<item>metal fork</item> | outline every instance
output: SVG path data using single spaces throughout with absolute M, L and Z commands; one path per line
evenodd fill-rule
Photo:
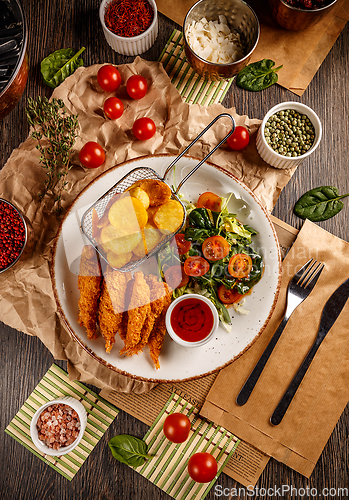
M 285 327 L 292 313 L 308 296 L 314 287 L 325 265 L 311 259 L 294 275 L 288 286 L 287 293 L 287 302 L 286 311 L 280 324 L 244 385 L 237 397 L 236 402 L 239 406 L 243 406 L 248 400 L 267 362 Z

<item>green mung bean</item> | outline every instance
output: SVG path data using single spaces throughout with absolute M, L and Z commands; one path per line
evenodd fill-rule
M 313 124 L 307 116 L 291 109 L 287 109 L 280 111 L 273 115 L 267 120 L 264 133 L 267 144 L 277 153 L 283 156 L 291 157 L 295 157 L 303 155 L 310 149 L 314 142 L 315 138 L 315 130 Z

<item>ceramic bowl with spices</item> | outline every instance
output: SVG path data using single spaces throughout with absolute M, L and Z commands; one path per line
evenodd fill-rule
M 100 22 L 107 42 L 111 48 L 120 54 L 130 56 L 135 56 L 146 52 L 154 43 L 158 35 L 158 24 L 157 7 L 154 0 L 102 0 L 99 11 Z
M 185 17 L 183 28 L 185 54 L 190 64 L 198 74 L 209 80 L 220 80 L 233 77 L 248 63 L 259 39 L 260 28 L 258 19 L 252 8 L 242 0 L 200 0 L 192 6 Z
M 313 110 L 304 104 L 295 102 L 283 102 L 271 108 L 264 118 L 258 131 L 256 141 L 257 150 L 262 159 L 269 164 L 277 168 L 285 169 L 297 166 L 307 157 L 315 151 L 319 144 L 322 136 L 322 126 L 319 118 Z
M 274 20 L 282 27 L 285 29 L 293 31 L 302 31 L 315 25 L 329 13 L 337 2 L 337 0 L 269 0 L 269 2 Z
M 0 274 L 12 268 L 18 262 L 28 257 L 32 250 L 34 245 L 34 232 L 31 224 L 25 215 L 21 213 L 19 209 L 15 205 L 4 199 L 0 198 Z
M 81 402 L 72 397 L 67 397 L 58 398 L 43 405 L 37 410 L 32 419 L 30 427 L 30 432 L 32 440 L 36 448 L 47 455 L 54 456 L 60 456 L 68 453 L 74 449 L 80 442 L 83 436 L 87 422 L 87 414 L 85 409 Z
M 166 313 L 166 328 L 171 338 L 180 345 L 186 347 L 199 347 L 204 345 L 212 339 L 219 325 L 219 318 L 217 310 L 211 301 L 207 298 L 198 294 L 186 294 L 179 297 L 172 302 Z

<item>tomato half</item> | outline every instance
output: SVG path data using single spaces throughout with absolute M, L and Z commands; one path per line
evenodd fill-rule
M 215 261 L 222 259 L 227 256 L 230 250 L 230 246 L 226 239 L 221 236 L 217 235 L 218 236 L 213 236 L 208 238 L 204 241 L 202 245 L 202 249 L 204 257 L 208 260 Z
M 232 256 L 229 262 L 228 267 L 228 272 L 234 277 L 240 279 L 248 277 L 249 274 L 252 268 L 252 258 L 248 255 L 243 253 L 239 253 Z
M 151 118 L 143 117 L 138 119 L 134 122 L 132 130 L 135 137 L 139 140 L 147 140 L 153 137 L 156 131 L 156 127 L 154 122 Z
M 121 117 L 124 111 L 124 106 L 121 100 L 117 97 L 109 97 L 104 103 L 103 107 L 105 115 L 110 119 L 115 120 L 113 119 L 117 119 Z
M 166 417 L 164 422 L 163 429 L 165 435 L 167 439 L 174 443 L 181 443 L 185 442 L 188 438 L 191 427 L 191 423 L 187 415 L 180 413 L 172 413 Z
M 189 281 L 189 276 L 184 272 L 184 268 L 180 264 L 169 267 L 165 270 L 164 275 L 166 283 L 173 289 L 180 288 L 186 285 Z
M 184 255 L 185 254 L 190 250 L 191 246 L 191 242 L 186 240 L 185 239 L 185 235 L 181 233 L 177 233 L 175 236 L 175 243 L 178 250 L 178 254 L 180 255 Z
M 230 148 L 235 151 L 244 149 L 249 143 L 249 134 L 247 129 L 241 126 L 237 126 L 234 131 L 232 135 L 227 139 L 227 142 Z
M 126 89 L 127 93 L 132 99 L 136 99 L 137 100 L 142 98 L 146 95 L 148 88 L 146 79 L 143 76 L 139 75 L 132 75 L 127 81 L 126 85 Z
M 79 153 L 79 159 L 81 163 L 84 167 L 91 168 L 97 168 L 103 164 L 105 160 L 105 152 L 103 148 L 96 142 L 90 141 L 85 144 Z
M 191 478 L 195 481 L 199 483 L 205 483 L 210 482 L 214 479 L 216 475 L 218 470 L 218 466 L 216 461 L 214 457 L 210 454 L 206 452 L 199 452 L 201 453 L 196 453 L 191 456 L 188 462 L 188 472 Z
M 115 66 L 111 65 L 103 65 L 98 71 L 97 76 L 97 80 L 100 86 L 104 91 L 109 92 L 114 92 L 118 89 L 121 84 L 121 76 L 118 70 Z
M 216 212 L 220 212 L 221 210 L 222 201 L 221 197 L 211 192 L 206 192 L 202 194 L 201 194 L 198 200 L 197 205 L 198 208 L 206 208 Z
M 225 304 L 232 304 L 240 301 L 243 297 L 243 295 L 239 294 L 234 288 L 232 289 L 227 289 L 222 283 L 218 289 L 218 296 L 220 301 Z
M 208 262 L 203 258 L 198 256 L 190 256 L 185 260 L 184 265 L 184 270 L 187 275 L 197 277 L 201 276 L 205 274 L 209 271 L 210 267 Z

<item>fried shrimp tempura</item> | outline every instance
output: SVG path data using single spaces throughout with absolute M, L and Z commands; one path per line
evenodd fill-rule
M 165 319 L 167 310 L 171 303 L 172 291 L 165 282 L 164 285 L 167 291 L 164 299 L 164 303 L 163 308 L 160 314 L 155 321 L 154 326 L 149 336 L 147 344 L 150 350 L 150 356 L 154 364 L 156 369 L 160 369 L 159 357 L 167 330 L 166 328 Z
M 140 271 L 135 273 L 132 293 L 129 304 L 127 306 L 127 314 L 128 318 L 127 325 L 127 330 L 124 347 L 120 352 L 120 354 L 124 354 L 140 342 L 141 338 L 141 332 L 145 321 L 151 310 L 150 305 L 150 290 L 148 285 L 144 278 L 144 274 Z
M 102 284 L 102 276 L 100 264 L 96 252 L 92 246 L 87 245 L 83 247 L 80 263 L 78 281 L 78 287 L 80 294 L 78 305 L 79 311 L 78 322 L 86 328 L 88 339 L 97 339 L 97 325 L 98 303 L 101 294 Z
M 164 307 L 166 299 L 166 289 L 163 282 L 159 282 L 155 275 L 149 275 L 144 277 L 150 289 L 150 313 L 145 320 L 141 333 L 141 339 L 139 343 L 127 352 L 127 355 L 130 356 L 137 354 L 143 350 L 146 345 L 148 341 L 149 336 L 153 328 L 156 319 L 161 313 Z
M 105 340 L 106 352 L 109 354 L 115 342 L 115 336 L 117 333 L 122 320 L 125 307 L 125 296 L 127 281 L 125 274 L 114 270 L 108 265 L 106 271 L 104 278 L 101 297 L 99 307 L 99 316 L 98 314 L 100 329 L 101 333 Z

